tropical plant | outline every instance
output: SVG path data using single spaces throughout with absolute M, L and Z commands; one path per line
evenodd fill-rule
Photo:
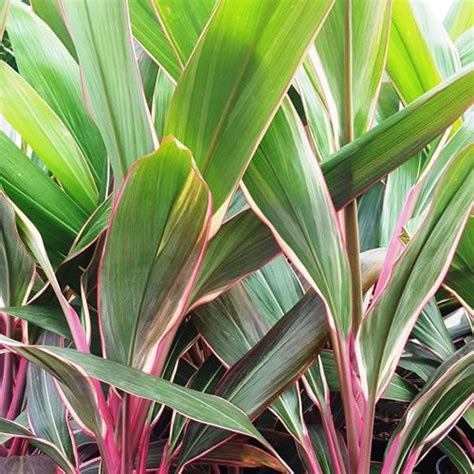
M 473 54 L 473 10 L 469 0 L 455 0 L 443 25 L 420 0 L 29 0 L 0 0 L 0 115 L 0 472 L 48 473 L 242 472 L 348 473 L 406 473 L 429 468 L 440 451 L 459 472 L 473 472 L 468 434 L 474 423 L 472 388 L 474 384 L 472 328 L 474 275 L 473 162 L 473 119 L 469 113 L 474 87 Z

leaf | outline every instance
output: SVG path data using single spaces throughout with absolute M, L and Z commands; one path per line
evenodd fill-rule
M 474 374 L 472 370 L 474 359 L 472 342 L 459 350 L 441 365 L 423 388 L 405 413 L 401 422 L 397 427 L 391 438 L 387 450 L 383 470 L 384 474 L 399 472 L 404 468 L 408 472 L 415 466 L 420 456 L 425 455 L 427 451 L 445 437 L 463 413 L 470 405 L 472 401 L 471 393 L 474 380 Z
M 380 221 L 380 217 L 384 195 L 384 185 L 381 183 L 377 183 L 367 190 L 358 200 L 358 215 L 359 231 L 360 251 L 366 251 L 378 247 L 379 243 Z
M 215 298 L 252 272 L 256 271 L 280 252 L 280 248 L 274 239 L 270 231 L 252 211 L 248 210 L 240 213 L 225 222 L 214 237 L 210 241 L 195 284 L 192 291 L 192 307 L 196 307 Z
M 295 111 L 289 101 L 285 100 L 275 117 L 252 161 L 244 177 L 245 194 L 252 208 L 272 230 L 280 246 L 309 283 L 323 298 L 328 307 L 328 316 L 332 329 L 337 328 L 343 338 L 348 336 L 351 324 L 350 311 L 350 278 L 347 260 L 340 236 L 335 213 L 323 177 Z
M 151 0 L 156 10 L 165 34 L 169 41 L 171 46 L 183 68 L 186 64 L 203 30 L 213 11 L 216 0 L 201 0 L 183 5 L 180 0 Z
M 322 71 L 318 70 L 317 74 L 323 75 L 329 87 L 325 93 L 330 93 L 335 106 L 331 119 L 335 130 L 338 147 L 343 143 L 346 124 L 351 123 L 354 130 L 354 136 L 358 137 L 368 129 L 373 118 L 380 83 L 385 63 L 390 21 L 391 1 L 378 1 L 352 0 L 350 4 L 342 0 L 337 0 L 330 12 L 315 42 L 316 48 Z M 350 84 L 345 84 L 347 77 L 346 71 L 347 63 L 345 57 L 350 54 Z M 347 108 L 346 86 L 351 88 L 351 109 Z M 350 31 L 346 22 L 345 14 L 350 16 Z M 350 53 L 346 51 L 350 47 Z
M 138 161 L 127 176 L 119 199 L 115 206 L 110 227 L 107 234 L 103 258 L 99 273 L 100 284 L 99 295 L 100 317 L 105 350 L 108 358 L 136 368 L 150 370 L 159 342 L 166 333 L 180 321 L 186 309 L 193 283 L 200 265 L 206 243 L 211 209 L 211 202 L 207 186 L 193 167 L 191 153 L 174 139 L 167 139 L 158 151 Z
M 44 173 L 25 156 L 4 133 L 0 131 L 0 152 L 2 156 L 0 163 L 0 182 L 8 196 L 31 220 L 38 228 L 51 255 L 52 260 L 56 264 L 62 260 L 77 233 L 86 219 L 86 213 Z
M 147 52 L 164 70 L 171 79 L 176 82 L 182 72 L 183 66 L 180 62 L 176 53 L 173 49 L 160 24 L 154 8 L 151 1 L 135 0 L 129 0 L 130 18 L 133 35 Z
M 172 96 L 175 90 L 175 86 L 168 78 L 162 70 L 160 69 L 157 76 L 153 98 L 153 121 L 156 134 L 160 140 L 163 138 L 166 116 L 168 112 Z
M 31 147 L 61 183 L 68 195 L 75 200 L 84 211 L 89 212 L 95 208 L 98 198 L 98 192 L 89 166 L 85 157 L 70 132 L 55 113 L 24 79 L 5 63 L 0 62 L 0 89 L 2 93 L 0 97 L 0 112 Z
M 49 440 L 67 458 L 74 463 L 74 453 L 70 435 L 66 421 L 66 409 L 50 374 L 34 364 L 28 364 L 27 375 L 26 392 L 28 417 L 32 431 L 39 437 Z M 57 336 L 43 332 L 38 341 L 40 344 L 57 345 L 61 345 L 61 338 Z
M 248 418 L 242 411 L 227 401 L 215 396 L 194 391 L 107 359 L 102 359 L 98 357 L 71 349 L 60 348 L 51 346 L 31 346 L 19 343 L 0 335 L 0 341 L 16 353 L 39 365 L 54 375 L 59 381 L 68 401 L 78 398 L 83 400 L 84 405 L 86 391 L 78 388 L 79 384 L 90 383 L 90 376 L 116 387 L 124 392 L 169 406 L 184 415 L 203 423 L 210 423 L 223 429 L 247 435 L 259 440 L 265 445 L 267 444 Z
M 74 467 L 64 455 L 49 441 L 37 437 L 30 431 L 21 425 L 9 420 L 0 417 L 0 433 L 10 434 L 18 438 L 21 438 L 26 440 L 33 446 L 46 454 L 59 466 L 68 474 L 74 474 L 76 471 Z
M 370 397 L 373 403 L 380 397 L 390 380 L 407 339 L 419 313 L 437 289 L 443 278 L 458 242 L 468 215 L 471 204 L 469 194 L 469 176 L 472 171 L 469 164 L 472 147 L 467 147 L 453 159 L 437 186 L 429 212 L 420 228 L 392 268 L 390 278 L 381 294 L 372 304 L 361 326 L 356 345 L 356 350 L 360 366 L 362 386 L 364 393 Z
M 34 12 L 54 31 L 54 32 L 68 50 L 72 56 L 77 57 L 73 42 L 61 15 L 60 6 L 57 0 L 29 0 Z
M 388 173 L 413 156 L 440 134 L 470 106 L 472 85 L 474 80 L 474 69 L 470 67 L 464 69 L 405 108 L 346 146 L 322 164 L 322 169 L 336 209 L 343 207 Z
M 60 0 L 65 20 L 74 41 L 81 67 L 85 89 L 92 111 L 108 152 L 116 182 L 120 184 L 134 161 L 156 149 L 156 140 L 146 104 L 137 63 L 133 49 L 126 1 L 102 2 L 87 0 L 79 2 L 72 0 Z
M 6 199 L 3 193 L 0 191 L 0 274 L 2 277 L 0 280 L 0 306 L 13 305 L 20 305 L 24 303 L 33 284 L 34 269 L 34 263 L 31 257 L 27 252 L 18 234 L 15 219 L 15 214 L 13 209 Z
M 13 456 L 5 458 L 0 458 L 0 468 L 1 472 L 7 472 L 10 474 L 48 474 L 54 472 L 57 468 L 54 462 L 47 456 L 35 454 L 36 455 Z
M 429 348 L 438 356 L 440 361 L 443 361 L 450 357 L 455 351 L 455 347 L 444 323 L 442 316 L 435 299 L 431 299 L 417 320 L 413 329 L 412 335 Z
M 326 341 L 327 329 L 325 318 L 324 305 L 321 299 L 313 293 L 309 293 L 277 322 L 263 338 L 235 364 L 229 370 L 216 389 L 215 394 L 227 399 L 240 408 L 251 418 L 261 413 L 282 391 L 296 380 L 314 359 Z M 228 438 L 228 434 L 211 428 L 201 428 L 191 423 L 185 437 L 180 464 L 184 465 Z
M 7 19 L 10 3 L 11 0 L 0 0 L 0 42 L 3 38 L 3 36 Z
M 452 463 L 458 470 L 461 474 L 469 474 L 474 468 L 471 460 L 469 456 L 465 451 L 462 446 L 447 436 L 441 442 L 438 446 L 440 450 L 444 452 Z
M 451 5 L 445 18 L 444 24 L 451 38 L 455 40 L 462 34 L 474 25 L 474 13 L 472 10 L 472 6 L 468 0 L 454 0 Z
M 278 257 L 228 291 L 215 301 L 195 310 L 193 317 L 199 331 L 212 349 L 227 367 L 231 366 L 256 344 L 257 344 L 275 323 L 300 300 L 303 294 L 299 281 L 290 266 L 283 257 Z M 297 387 L 291 387 L 272 403 L 271 408 L 291 434 L 301 442 L 305 434 L 301 413 L 301 401 Z
M 87 159 L 94 176 L 96 184 L 99 188 L 104 179 L 106 171 L 106 151 L 99 132 L 89 115 L 83 101 L 79 68 L 74 58 L 59 39 L 48 26 L 25 5 L 17 1 L 13 1 L 7 27 L 8 34 L 15 52 L 15 59 L 22 77 L 34 88 L 68 128 L 73 135 Z
M 278 107 L 311 41 L 316 34 L 321 23 L 331 4 L 331 0 L 316 2 L 309 0 L 286 0 L 276 5 L 270 0 L 259 2 L 251 0 L 223 0 L 219 4 L 205 32 L 198 43 L 182 75 L 172 100 L 165 130 L 167 134 L 173 134 L 193 151 L 197 165 L 210 188 L 213 196 L 216 228 L 220 225 L 231 197 L 236 188 L 245 169 Z
M 46 306 L 32 305 L 25 306 L 17 306 L 0 308 L 0 311 L 15 317 L 19 318 L 60 336 L 71 338 L 71 333 L 60 308 Z

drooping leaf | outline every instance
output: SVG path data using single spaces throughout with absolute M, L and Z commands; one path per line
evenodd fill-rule
M 373 303 L 361 326 L 356 347 L 361 369 L 362 390 L 374 401 L 378 399 L 390 381 L 406 341 L 419 313 L 437 289 L 443 278 L 465 225 L 470 208 L 469 181 L 472 176 L 470 162 L 472 147 L 466 147 L 451 162 L 437 186 L 429 212 L 420 228 L 393 267 L 385 289 Z
M 150 371 L 158 344 L 167 331 L 180 321 L 186 309 L 191 289 L 203 254 L 207 236 L 211 204 L 209 193 L 206 185 L 193 167 L 191 153 L 174 139 L 167 139 L 156 152 L 140 160 L 129 173 L 114 212 L 108 232 L 99 276 L 100 282 L 99 302 L 101 323 L 107 358 Z
M 74 455 L 72 443 L 69 431 L 66 422 L 66 409 L 55 385 L 52 376 L 35 364 L 28 364 L 27 375 L 26 393 L 28 416 L 31 428 L 35 435 L 50 441 L 67 459 L 74 463 Z M 41 344 L 52 345 L 61 345 L 61 338 L 44 331 L 37 342 Z
M 321 164 L 334 204 L 338 210 L 385 175 L 410 158 L 440 134 L 461 115 L 470 106 L 472 85 L 474 80 L 474 68 L 467 67 L 434 89 L 426 93 L 414 102 L 343 148 L 329 159 Z
M 252 211 L 248 210 L 238 214 L 224 223 L 218 232 L 210 241 L 196 282 L 193 288 L 191 300 L 194 307 L 213 299 L 249 274 L 257 270 L 279 253 L 280 249 L 270 231 Z
M 265 441 L 244 413 L 231 403 L 218 397 L 194 391 L 152 376 L 140 371 L 113 361 L 74 350 L 49 346 L 31 346 L 0 336 L 0 341 L 13 351 L 34 362 L 50 372 L 60 381 L 60 385 L 68 400 L 85 400 L 86 390 L 83 390 L 82 384 L 90 383 L 90 376 L 114 386 L 128 393 L 154 401 L 169 406 L 184 415 L 204 423 L 208 423 L 227 430 L 247 435 L 261 441 L 266 445 Z M 81 390 L 77 387 L 81 383 Z
M 18 234 L 15 219 L 15 214 L 13 209 L 6 199 L 3 193 L 0 191 L 0 274 L 2 277 L 0 280 L 0 306 L 17 305 L 22 305 L 31 288 L 34 271 L 34 263 L 31 257 L 27 252 Z
M 60 308 L 35 305 L 28 305 L 26 306 L 17 306 L 0 308 L 0 311 L 10 315 L 24 320 L 43 329 L 64 337 L 71 338 L 71 334 L 62 312 Z
M 473 367 L 474 359 L 473 344 L 471 343 L 459 350 L 443 363 L 424 386 L 418 395 L 405 413 L 401 422 L 393 434 L 388 445 L 383 470 L 384 474 L 394 473 L 404 469 L 408 472 L 414 467 L 421 456 L 425 455 L 427 451 L 446 436 L 456 422 L 472 402 L 472 387 L 474 383 L 474 374 Z
M 12 421 L 0 417 L 0 433 L 4 433 L 14 435 L 15 437 L 27 440 L 30 444 L 43 452 L 47 455 L 68 474 L 74 474 L 76 471 L 73 465 L 69 461 L 54 444 L 44 439 L 37 437 L 30 431 L 26 428 Z
M 26 79 L 41 96 L 69 129 L 82 149 L 99 187 L 104 179 L 106 170 L 106 161 L 105 148 L 98 130 L 87 112 L 82 95 L 79 67 L 74 59 L 60 40 L 47 25 L 24 4 L 15 0 L 12 5 L 7 28 L 15 53 L 15 59 L 22 77 Z
M 60 0 L 65 19 L 74 41 L 81 67 L 86 92 L 95 119 L 107 149 L 116 181 L 120 183 L 135 160 L 153 151 L 156 146 L 156 140 L 146 104 L 138 68 L 132 44 L 127 4 L 124 0 L 108 2 Z
M 350 329 L 350 278 L 347 260 L 339 232 L 336 217 L 324 179 L 297 115 L 289 101 L 285 100 L 256 152 L 244 178 L 247 199 L 255 211 L 273 231 L 280 246 L 316 291 L 320 292 L 327 304 L 332 328 L 336 327 L 346 337 Z
M 214 393 L 227 399 L 239 407 L 251 417 L 258 415 L 288 386 L 297 379 L 318 354 L 327 337 L 327 328 L 323 301 L 312 292 L 307 295 L 273 326 L 271 330 L 243 357 L 231 367 Z M 228 437 L 225 432 L 209 428 L 200 429 L 192 423 L 187 432 L 180 461 L 181 465 L 189 462 Z
M 89 164 L 73 136 L 55 113 L 24 79 L 5 63 L 0 62 L 0 111 L 10 123 L 54 174 L 61 183 L 67 194 L 76 201 L 81 208 L 88 212 L 94 210 L 98 199 L 98 193 Z
M 221 223 L 232 194 L 235 190 L 246 166 L 277 109 L 296 70 L 331 4 L 331 0 L 315 2 L 310 0 L 286 0 L 275 5 L 271 0 L 256 2 L 252 0 L 225 0 L 220 2 L 204 34 L 198 43 L 180 80 L 172 100 L 165 130 L 167 134 L 173 134 L 188 147 L 193 150 L 197 165 L 209 185 L 213 195 L 217 226 Z

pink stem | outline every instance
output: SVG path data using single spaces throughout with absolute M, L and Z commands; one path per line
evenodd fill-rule
M 14 370 L 13 363 L 13 355 L 9 350 L 3 354 L 3 361 L 2 384 L 0 391 L 0 416 L 5 417 L 8 411 L 8 408 L 10 404 L 12 393 L 13 371 Z M 12 322 L 11 317 L 4 313 L 0 313 L 5 325 L 5 336 L 11 338 L 12 332 Z
M 375 413 L 375 407 L 376 401 L 372 396 L 367 401 L 364 417 L 364 423 L 361 444 L 360 458 L 357 473 L 360 474 L 365 474 L 370 472 L 371 454 L 373 434 L 373 428 Z
M 8 412 L 6 418 L 10 420 L 14 420 L 19 413 L 23 399 L 26 382 L 27 365 L 28 363 L 26 359 L 20 358 L 18 371 L 16 377 L 16 383 L 14 389 L 13 395 Z
M 316 474 L 322 474 L 322 469 L 316 455 L 310 438 L 308 433 L 306 429 L 305 430 L 304 438 L 300 439 L 305 456 L 305 458 L 311 473 Z
M 340 474 L 345 473 L 345 465 L 337 438 L 337 434 L 335 429 L 333 417 L 329 407 L 325 407 L 321 409 L 322 422 L 324 431 L 326 436 L 326 440 L 333 465 L 335 474 Z

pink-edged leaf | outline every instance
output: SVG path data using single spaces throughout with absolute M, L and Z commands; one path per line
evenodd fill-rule
M 100 317 L 104 347 L 107 358 L 148 371 L 152 371 L 158 345 L 163 336 L 179 323 L 186 309 L 192 286 L 201 262 L 207 239 L 212 204 L 207 186 L 194 168 L 191 153 L 178 142 L 171 138 L 166 140 L 156 152 L 138 161 L 127 176 L 118 200 L 115 204 L 104 250 L 99 276 L 99 295 Z
M 74 466 L 70 462 L 56 446 L 48 440 L 38 437 L 28 429 L 21 425 L 12 421 L 0 418 L 0 433 L 12 435 L 15 437 L 24 439 L 33 446 L 43 452 L 59 466 L 67 474 L 74 474 L 77 472 Z M 5 470 L 7 463 L 0 463 L 0 472 L 18 472 L 13 470 L 16 463 L 8 464 L 13 469 L 10 471 Z M 45 473 L 48 471 L 42 471 Z
M 212 300 L 251 273 L 257 270 L 281 252 L 281 250 L 267 226 L 250 210 L 245 210 L 225 222 L 214 237 L 210 241 L 202 265 L 192 292 L 192 308 Z
M 296 112 L 289 100 L 285 100 L 262 141 L 244 177 L 244 192 L 251 206 L 271 229 L 282 249 L 315 290 L 322 296 L 328 308 L 328 315 L 331 329 L 337 329 L 346 338 L 349 334 L 351 325 L 350 310 L 351 306 L 350 279 L 347 259 L 342 241 L 334 208 L 323 176 Z
M 86 387 L 91 381 L 96 379 L 116 387 L 127 393 L 169 406 L 182 414 L 202 423 L 209 424 L 232 432 L 246 435 L 258 440 L 268 447 L 269 445 L 253 425 L 247 415 L 240 409 L 228 401 L 216 396 L 198 392 L 150 375 L 138 370 L 107 359 L 69 349 L 47 346 L 28 345 L 0 336 L 0 343 L 6 346 L 11 350 L 47 370 L 57 379 L 68 401 L 74 401 L 74 407 L 86 417 L 94 415 L 91 411 L 86 412 L 85 396 L 91 392 Z M 93 426 L 96 420 L 86 419 Z
M 433 374 L 405 413 L 401 422 L 392 436 L 387 451 L 382 473 L 389 474 L 400 472 L 411 472 L 416 464 L 431 448 L 442 440 L 454 426 L 457 421 L 473 402 L 472 389 L 474 385 L 474 343 L 469 343 L 444 362 Z
M 471 157 L 474 145 L 463 149 L 450 163 L 436 188 L 429 212 L 414 237 L 394 264 L 384 289 L 372 304 L 361 326 L 356 345 L 364 393 L 374 402 L 381 396 L 393 376 L 397 363 L 418 315 L 440 285 L 447 271 L 468 216 L 471 205 L 470 186 L 472 175 Z

